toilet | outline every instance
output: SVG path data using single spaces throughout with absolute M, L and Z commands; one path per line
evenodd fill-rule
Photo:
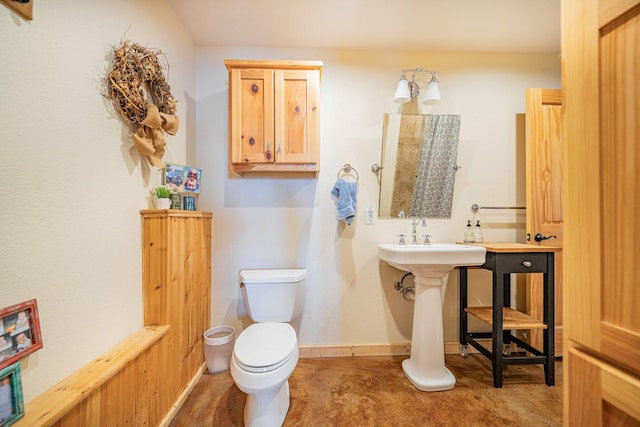
M 240 283 L 244 304 L 250 319 L 255 322 L 241 332 L 236 339 L 230 363 L 230 372 L 237 387 L 247 395 L 244 411 L 244 425 L 248 427 L 261 427 L 282 426 L 290 403 L 289 385 L 288 380 L 297 365 L 299 354 L 296 330 L 288 323 L 300 317 L 304 304 L 304 284 L 306 276 L 306 269 L 255 269 L 240 271 Z

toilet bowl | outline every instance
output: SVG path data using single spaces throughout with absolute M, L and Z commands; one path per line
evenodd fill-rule
M 241 285 L 244 303 L 250 318 L 256 322 L 242 331 L 236 340 L 230 363 L 230 372 L 237 387 L 247 395 L 244 411 L 244 425 L 248 427 L 276 427 L 282 425 L 289 409 L 290 397 L 288 380 L 296 367 L 299 357 L 297 334 L 294 328 L 288 323 L 300 315 L 304 299 L 303 283 L 306 276 L 306 269 L 273 269 L 271 270 L 244 270 L 240 272 Z
M 230 368 L 232 376 L 238 388 L 248 395 L 244 410 L 244 420 L 245 426 L 258 427 L 281 426 L 288 410 L 290 400 L 288 379 L 292 374 L 298 362 L 299 354 L 295 330 L 287 323 L 267 322 L 269 323 L 257 323 L 250 326 L 241 333 L 236 342 Z

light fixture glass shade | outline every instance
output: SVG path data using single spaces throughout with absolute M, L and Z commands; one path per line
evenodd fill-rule
M 397 89 L 396 89 L 394 97 L 394 102 L 399 103 L 406 103 L 411 100 L 411 96 L 408 81 L 405 79 L 401 79 L 398 83 Z
M 439 85 L 438 81 L 432 80 L 428 84 L 425 96 L 423 103 L 429 105 L 438 103 L 441 99 L 441 97 L 439 89 Z

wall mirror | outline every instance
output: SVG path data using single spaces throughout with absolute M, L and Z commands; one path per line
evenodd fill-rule
M 400 114 L 387 113 L 384 117 L 380 179 L 379 216 L 385 218 L 421 217 L 426 218 L 451 218 L 451 214 L 455 177 L 457 169 L 457 150 L 459 137 L 460 115 Z

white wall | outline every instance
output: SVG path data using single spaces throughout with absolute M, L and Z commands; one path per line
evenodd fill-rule
M 377 205 L 379 187 L 370 165 L 380 162 L 383 114 L 399 110 L 391 100 L 402 68 L 420 67 L 438 70 L 443 101 L 436 106 L 424 107 L 422 112 L 463 115 L 458 160 L 461 168 L 457 176 L 451 220 L 428 220 L 427 231 L 435 242 L 461 241 L 467 219 L 472 219 L 471 205 L 524 206 L 523 148 L 516 147 L 516 114 L 524 112 L 525 90 L 530 87 L 560 88 L 560 64 L 557 55 L 476 54 L 421 52 L 260 49 L 202 47 L 197 51 L 197 164 L 204 169 L 200 208 L 214 212 L 212 294 L 212 325 L 226 324 L 241 329 L 249 324 L 238 287 L 238 270 L 246 268 L 279 267 L 303 267 L 308 269 L 306 306 L 301 323 L 299 341 L 302 346 L 401 343 L 411 340 L 412 303 L 405 302 L 392 286 L 404 274 L 377 260 L 376 244 L 396 241 L 398 233 L 410 234 L 410 220 L 381 219 L 374 225 L 364 225 L 364 208 Z M 227 77 L 223 59 L 301 59 L 325 61 L 321 84 L 321 173 L 317 179 L 265 179 L 229 177 L 227 170 Z M 349 163 L 359 171 L 358 217 L 351 227 L 337 221 L 334 202 L 329 193 L 343 164 Z M 524 213 L 512 211 L 481 211 L 477 217 L 485 227 L 485 241 L 524 241 Z M 445 305 L 445 341 L 458 340 L 457 272 L 449 276 Z M 490 272 L 472 271 L 470 302 L 490 304 Z
M 36 297 L 38 301 L 44 348 L 21 360 L 24 395 L 27 402 L 111 347 L 142 326 L 140 210 L 147 208 L 147 188 L 160 182 L 160 173 L 138 158 L 121 120 L 101 93 L 115 46 L 125 39 L 162 50 L 170 63 L 169 82 L 177 102 L 181 127 L 177 136 L 168 138 L 169 153 L 164 159 L 184 163 L 190 151 L 195 152 L 194 102 L 195 96 L 195 51 L 192 42 L 166 2 L 150 0 L 107 0 L 84 2 L 58 0 L 34 2 L 34 21 L 25 21 L 0 5 L 0 114 L 2 125 L 0 131 L 0 228 L 4 249 L 0 257 L 0 309 Z

